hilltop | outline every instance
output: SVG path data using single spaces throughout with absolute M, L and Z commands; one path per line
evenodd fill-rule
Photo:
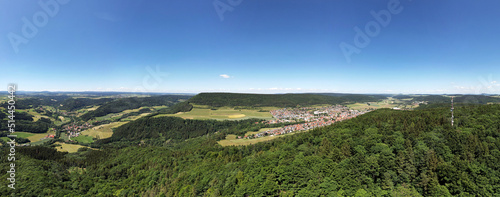
M 443 196 L 457 195 L 490 196 L 500 193 L 499 170 L 497 163 L 500 159 L 498 132 L 500 105 L 471 105 L 456 108 L 456 127 L 450 127 L 448 108 L 436 108 L 424 110 L 404 111 L 385 109 L 377 110 L 337 124 L 252 145 L 236 147 L 221 147 L 216 141 L 221 135 L 214 133 L 177 142 L 173 142 L 160 137 L 154 137 L 139 145 L 128 146 L 121 149 L 111 148 L 100 150 L 82 149 L 72 154 L 58 154 L 54 149 L 42 147 L 18 147 L 19 182 L 30 186 L 16 191 L 19 196 L 46 195 L 61 196 L 65 195 L 102 196 L 118 195 L 183 196 L 243 196 L 247 195 L 268 196 L 320 196 L 325 195 L 348 196 Z M 7 171 L 7 159 L 1 159 L 0 169 Z M 193 121 L 190 125 L 199 125 L 198 131 L 202 132 L 203 122 Z M 0 192 L 5 193 L 9 189 L 2 184 Z M 182 119 L 171 119 L 179 122 L 178 127 L 184 124 Z M 7 148 L 2 150 L 0 155 L 6 155 Z M 137 126 L 151 124 L 138 122 Z M 2 174 L 0 178 L 5 179 L 8 174 Z
M 189 102 L 201 105 L 206 105 L 214 107 L 231 106 L 241 106 L 262 107 L 266 106 L 281 107 L 289 107 L 306 106 L 322 104 L 342 104 L 360 102 L 374 102 L 386 98 L 385 96 L 362 95 L 337 95 L 333 96 L 326 94 L 327 95 L 315 94 L 251 94 L 229 93 L 201 93 L 189 99 Z

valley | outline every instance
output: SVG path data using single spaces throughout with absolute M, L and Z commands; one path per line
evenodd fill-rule
M 272 195 L 281 190 L 293 195 L 302 194 L 312 195 L 331 194 L 350 196 L 365 193 L 372 195 L 426 195 L 470 193 L 489 195 L 490 191 L 467 188 L 463 181 L 472 179 L 475 188 L 492 186 L 477 181 L 482 178 L 496 184 L 494 177 L 498 174 L 493 165 L 485 163 L 488 159 L 500 159 L 496 139 L 500 116 L 498 107 L 500 102 L 497 97 L 472 96 L 456 96 L 455 118 L 456 128 L 449 125 L 449 97 L 430 95 L 407 96 L 395 95 L 388 97 L 338 94 L 310 96 L 312 100 L 327 101 L 312 104 L 307 95 L 277 96 L 287 102 L 275 102 L 269 94 L 263 97 L 277 106 L 261 106 L 259 94 L 246 98 L 245 105 L 220 106 L 220 98 L 242 100 L 246 95 L 226 94 L 203 94 L 203 103 L 193 103 L 200 98 L 187 99 L 183 96 L 113 97 L 104 101 L 94 98 L 88 100 L 83 95 L 76 98 L 68 97 L 56 102 L 52 100 L 44 105 L 45 98 L 27 97 L 20 100 L 21 108 L 16 111 L 20 126 L 17 140 L 23 166 L 34 162 L 42 166 L 57 165 L 46 177 L 59 187 L 69 184 L 87 184 L 86 189 L 65 189 L 55 192 L 61 194 L 75 193 L 91 196 L 110 193 L 105 191 L 99 192 L 95 190 L 109 187 L 102 183 L 85 183 L 85 179 L 94 179 L 92 173 L 109 174 L 101 180 L 110 180 L 119 186 L 112 190 L 115 194 L 138 193 L 133 190 L 123 189 L 125 185 L 151 192 L 160 182 L 152 181 L 152 186 L 128 183 L 133 180 L 147 180 L 154 177 L 146 173 L 163 174 L 158 180 L 171 183 L 163 186 L 156 194 L 168 196 L 195 195 L 207 195 L 215 188 L 223 195 L 240 195 L 251 194 Z M 456 164 L 468 162 L 470 166 L 491 172 L 476 178 L 467 168 Z M 42 167 L 20 168 L 20 174 L 43 172 Z M 190 173 L 210 181 L 219 180 L 220 184 L 212 185 L 208 182 L 197 182 Z M 296 184 L 313 180 L 318 175 L 323 181 L 301 185 Z M 447 168 L 462 174 L 458 176 L 437 169 Z M 201 188 L 194 190 L 173 189 L 190 185 Z M 155 105 L 150 104 L 140 105 L 141 100 L 154 101 Z M 452 176 L 463 182 L 452 182 L 447 176 Z M 231 179 L 238 180 L 231 188 L 223 186 L 232 183 Z M 3 107 L 1 118 L 6 121 L 7 115 Z M 26 182 L 41 184 L 40 182 L 19 178 Z M 331 187 L 321 188 L 321 184 L 329 184 Z M 2 130 L 4 143 L 8 139 Z M 130 171 L 125 171 L 126 166 L 133 166 Z M 59 102 L 67 103 L 64 110 Z M 278 185 L 264 184 L 271 181 Z M 70 180 L 69 176 L 81 178 Z M 341 188 L 332 191 L 327 188 Z M 374 185 L 367 188 L 361 185 Z

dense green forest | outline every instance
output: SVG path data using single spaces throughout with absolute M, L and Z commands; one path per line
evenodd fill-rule
M 36 121 L 35 122 L 33 118 L 34 116 L 25 112 L 16 111 L 14 114 L 15 124 L 15 130 L 21 132 L 42 133 L 47 132 L 48 128 L 52 125 L 52 121 L 50 119 L 44 118 L 43 117 Z M 8 132 L 7 133 L 8 127 L 7 122 L 9 114 L 6 109 L 2 109 L 4 110 L 0 110 L 0 120 L 4 122 L 4 124 L 0 124 L 0 137 L 6 136 Z
M 82 119 L 86 121 L 96 117 L 100 117 L 112 113 L 116 113 L 121 112 L 125 110 L 132 109 L 136 109 L 142 107 L 155 106 L 159 106 L 163 105 L 167 106 L 171 106 L 175 104 L 181 100 L 186 100 L 192 97 L 191 96 L 183 95 L 160 95 L 162 96 L 140 97 L 134 97 L 118 99 L 104 104 L 100 106 L 95 110 L 87 113 L 81 116 Z
M 87 98 L 68 98 L 61 103 L 62 106 L 60 108 L 61 110 L 65 110 L 70 111 L 77 110 L 88 106 L 101 105 L 107 102 L 114 100 L 113 98 L 101 98 L 97 99 Z
M 43 106 L 50 106 L 55 107 L 60 105 L 66 99 L 70 98 L 69 96 L 65 95 L 54 95 L 50 96 L 46 95 L 39 95 L 30 97 L 18 96 L 20 97 L 16 99 L 16 104 L 15 102 L 16 109 L 32 109 L 37 108 Z M 8 103 L 4 102 L 3 101 L 2 106 L 2 107 L 7 108 Z
M 178 140 L 183 140 L 197 137 L 217 132 L 232 133 L 243 134 L 248 131 L 256 131 L 264 126 L 255 124 L 255 122 L 260 120 L 255 119 L 251 119 L 235 121 L 225 120 L 227 121 L 207 120 L 196 120 L 184 119 L 177 117 L 172 117 L 164 116 L 162 117 L 144 117 L 128 123 L 117 128 L 115 130 L 111 138 L 101 140 L 97 143 L 104 144 L 119 141 L 136 141 L 153 138 L 157 139 L 161 139 L 164 141 L 169 139 Z
M 222 196 L 423 196 L 500 196 L 500 105 L 469 105 L 455 108 L 455 127 L 451 127 L 449 107 L 409 111 L 401 111 L 385 109 L 377 110 L 355 118 L 325 127 L 253 145 L 236 147 L 222 147 L 215 141 L 224 134 L 218 133 L 192 138 L 188 140 L 168 143 L 166 139 L 152 138 L 139 145 L 128 146 L 120 149 L 106 148 L 99 150 L 82 149 L 73 154 L 56 153 L 54 149 L 42 147 L 18 147 L 16 154 L 16 190 L 11 190 L 4 184 L 0 185 L 0 194 L 15 193 L 20 196 Z M 8 171 L 7 154 L 8 149 L 3 148 L 0 154 L 0 171 Z M 1 173 L 0 179 L 6 180 L 8 173 Z M 144 119 L 142 123 L 147 124 L 153 119 Z
M 313 105 L 320 104 L 337 104 L 361 102 L 376 101 L 385 98 L 384 96 L 350 95 L 338 95 L 334 96 L 315 94 L 249 94 L 227 93 L 201 93 L 189 99 L 189 102 L 202 105 L 208 105 L 213 107 L 230 106 L 243 106 L 260 107 L 264 106 L 285 107 L 292 107 Z
M 348 102 L 356 103 L 361 102 L 376 102 L 380 100 L 386 99 L 386 98 L 391 95 L 375 94 L 371 95 L 367 94 L 355 94 L 337 93 L 309 93 L 311 94 L 324 95 L 329 96 L 333 96 L 340 97 L 344 99 Z
M 187 101 L 185 101 L 176 104 L 168 108 L 160 110 L 159 113 L 166 114 L 174 114 L 180 112 L 188 112 L 192 110 L 193 107 L 194 106 Z
M 454 102 L 457 103 L 478 104 L 499 103 L 500 103 L 500 98 L 482 95 L 455 95 Z M 420 96 L 414 97 L 415 102 L 416 101 L 428 101 L 430 105 L 431 104 L 442 103 L 449 103 L 451 102 L 451 98 L 440 95 L 428 95 L 426 96 Z

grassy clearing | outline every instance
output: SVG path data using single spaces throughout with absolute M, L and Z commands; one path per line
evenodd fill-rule
M 88 111 L 92 111 L 96 110 L 99 106 L 95 106 L 85 109 Z
M 34 116 L 33 118 L 35 122 L 36 121 L 37 121 L 42 117 L 49 119 L 51 119 L 53 122 L 53 118 L 49 118 L 48 116 L 44 115 L 42 115 L 38 113 L 33 110 L 29 110 L 28 113 Z
M 379 102 L 367 102 L 371 105 L 368 105 L 366 102 L 362 103 L 356 103 L 347 105 L 347 107 L 348 107 L 355 110 L 363 110 L 370 109 L 393 108 L 395 107 L 404 108 L 405 105 L 408 108 L 416 107 L 409 104 L 407 103 L 411 102 L 409 100 L 399 99 L 395 99 L 391 97 L 387 98 L 389 99 L 385 99 Z
M 34 135 L 35 134 L 24 132 L 15 132 L 11 134 L 13 135 L 17 135 L 17 137 L 26 138 L 27 138 Z
M 65 141 L 69 141 L 69 136 L 65 133 L 61 133 L 60 135 L 60 139 L 63 139 Z
M 319 104 L 318 105 L 304 106 L 307 107 L 319 108 L 333 106 L 330 104 Z
M 303 131 L 299 132 L 295 132 L 282 135 L 278 135 L 262 137 L 253 139 L 237 139 L 237 136 L 231 134 L 226 136 L 226 139 L 218 141 L 219 144 L 223 146 L 238 146 L 254 144 L 271 140 L 281 137 L 292 135 L 298 133 L 305 132 Z
M 141 114 L 137 116 L 130 116 L 121 120 L 122 121 L 126 121 L 124 122 L 136 120 L 140 118 L 148 115 L 152 113 L 144 113 L 142 114 Z
M 74 137 L 71 139 L 80 143 L 84 143 L 88 144 L 94 142 L 93 137 L 85 135 L 81 135 L 77 137 Z
M 254 118 L 263 119 L 273 119 L 272 115 L 268 112 L 264 112 L 258 111 L 262 109 L 236 109 L 228 107 L 223 107 L 213 110 L 209 108 L 204 108 L 208 106 L 195 105 L 197 106 L 189 112 L 180 112 L 176 114 L 161 114 L 157 116 L 171 116 L 180 117 L 186 119 L 206 119 L 229 120 L 237 120 Z
M 36 133 L 18 132 L 14 132 L 13 134 L 18 136 L 19 137 L 26 138 L 30 140 L 32 144 L 40 141 L 49 141 L 45 139 L 44 138 L 48 135 L 55 135 L 55 133 L 53 132 L 40 133 Z M 36 143 L 38 144 L 40 143 Z
M 90 136 L 94 138 L 101 139 L 103 139 L 111 137 L 113 133 L 112 128 L 115 128 L 127 123 L 128 122 L 115 122 L 107 124 L 96 126 L 92 128 L 86 130 L 82 132 L 81 131 L 81 135 L 85 135 Z
M 84 147 L 85 147 L 85 146 L 73 144 L 69 144 L 57 142 L 53 144 L 60 145 L 62 146 L 57 146 L 56 149 L 61 152 L 67 152 L 72 153 L 77 152 L 78 149 Z
M 258 130 L 260 131 L 248 132 L 244 134 L 247 136 L 252 135 L 265 131 L 276 129 L 280 128 L 282 127 L 277 127 L 273 128 L 262 128 Z

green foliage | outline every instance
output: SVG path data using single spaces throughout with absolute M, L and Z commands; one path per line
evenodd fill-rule
M 164 109 L 161 110 L 160 113 L 165 114 L 174 114 L 180 112 L 188 112 L 192 110 L 193 108 L 193 104 L 192 106 L 189 102 L 185 101 L 186 102 L 181 102 L 174 105 L 168 108 Z
M 163 96 L 141 97 L 135 97 L 125 98 L 114 100 L 105 104 L 101 105 L 100 107 L 95 110 L 82 115 L 81 118 L 86 121 L 96 117 L 100 117 L 112 113 L 116 113 L 121 112 L 125 110 L 132 109 L 136 109 L 141 107 L 152 106 L 161 106 L 159 105 L 171 106 L 178 102 L 180 99 L 183 100 L 190 98 L 192 96 L 180 95 L 161 95 Z
M 235 133 L 231 131 L 246 131 L 253 128 L 258 129 L 260 125 L 254 123 L 259 120 L 253 119 L 235 121 L 199 120 L 181 119 L 183 118 L 163 116 L 164 117 L 144 117 L 128 123 L 116 128 L 111 138 L 105 139 L 98 142 L 101 143 L 107 143 L 119 141 L 135 141 L 144 139 L 161 138 L 165 140 L 169 139 L 180 140 L 192 138 L 221 131 L 228 133 Z
M 381 97 L 362 95 L 341 95 L 331 96 L 327 94 L 323 95 L 319 94 L 248 94 L 226 93 L 201 93 L 189 99 L 189 102 L 202 105 L 208 105 L 212 107 L 232 106 L 233 107 L 238 106 L 261 107 L 265 106 L 284 107 L 288 107 L 307 106 L 321 104 L 341 104 L 349 102 L 368 101 L 378 101 Z
M 101 105 L 103 104 L 111 101 L 115 99 L 111 98 L 102 98 L 98 99 L 86 98 L 68 98 L 61 103 L 62 107 L 61 105 L 60 109 L 65 110 L 71 111 L 80 109 L 86 107 L 96 105 Z
M 20 152 L 19 173 L 22 190 L 16 190 L 18 196 L 62 196 L 66 195 L 81 196 L 110 196 L 114 195 L 133 196 L 494 196 L 500 194 L 500 125 L 500 105 L 458 106 L 455 113 L 457 120 L 455 127 L 450 127 L 449 108 L 439 108 L 411 111 L 377 110 L 347 121 L 340 122 L 330 126 L 292 135 L 253 145 L 236 147 L 222 147 L 217 144 L 215 133 L 176 142 L 161 140 L 161 144 L 152 143 L 100 150 L 84 150 L 52 159 L 37 159 Z M 164 121 L 177 126 L 184 125 L 200 131 L 204 122 L 182 122 L 176 119 L 142 119 L 132 125 L 153 128 L 158 124 L 166 130 L 183 131 L 160 123 Z M 0 152 L 0 171 L 7 171 L 6 148 Z M 0 184 L 0 192 L 7 195 L 12 191 Z M 0 179 L 5 180 L 8 174 L 2 173 Z M 162 136 L 169 132 L 157 130 Z M 139 136 L 147 129 L 136 131 Z M 82 170 L 67 170 L 77 168 Z
M 19 95 L 16 99 L 16 104 L 15 102 L 16 109 L 31 109 L 40 107 L 45 106 L 51 106 L 56 107 L 60 105 L 64 100 L 70 98 L 69 96 L 65 95 L 37 95 L 23 96 Z M 4 102 L 2 106 L 2 107 L 7 108 L 8 103 Z

